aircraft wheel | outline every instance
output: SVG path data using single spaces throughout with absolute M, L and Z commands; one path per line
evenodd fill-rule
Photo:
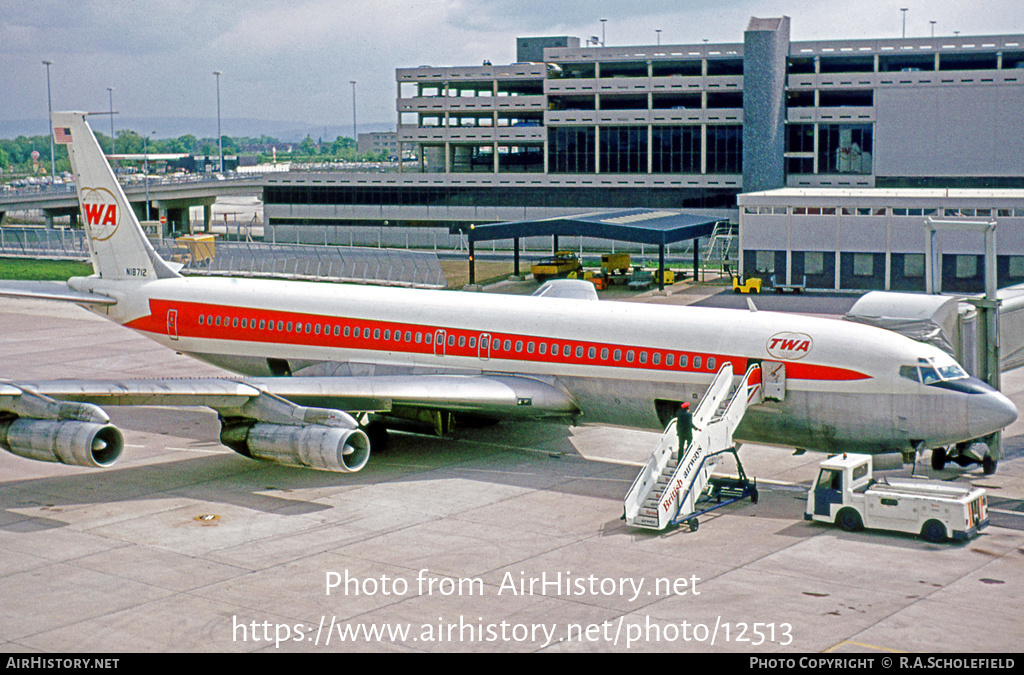
M 690 532 L 696 532 L 699 527 L 699 522 L 697 518 L 693 518 L 687 521 Z
M 936 520 L 929 520 L 922 526 L 921 536 L 926 540 L 933 543 L 940 543 L 946 541 L 946 528 L 942 523 Z
M 843 530 L 849 532 L 856 532 L 863 530 L 863 523 L 861 517 L 858 512 L 853 509 L 847 508 L 840 511 L 836 517 L 836 524 Z
M 982 463 L 983 471 L 983 475 L 993 475 L 996 471 L 998 462 L 996 460 L 992 459 L 990 455 L 986 455 L 983 459 Z
M 752 504 L 757 505 L 759 498 L 759 494 L 757 488 L 754 486 L 751 490 L 751 494 L 750 496 Z
M 934 448 L 931 452 L 931 466 L 933 470 L 940 471 L 944 469 L 948 458 L 945 448 Z

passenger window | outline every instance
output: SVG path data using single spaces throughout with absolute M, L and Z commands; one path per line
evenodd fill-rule
M 287 331 L 290 332 L 293 330 L 293 322 L 289 322 L 291 321 L 287 322 L 286 327 Z
M 571 345 L 566 344 L 568 345 L 564 345 L 563 350 L 563 357 L 568 357 L 571 355 L 572 351 Z
M 369 339 L 371 334 L 371 329 L 367 327 L 363 329 L 362 333 L 364 339 Z
M 305 332 L 307 333 L 311 333 L 312 331 L 312 324 L 306 322 L 305 327 Z
M 344 329 L 344 337 L 348 338 L 351 334 L 349 326 L 345 326 Z
M 639 357 L 639 363 L 644 364 L 648 363 L 647 362 L 647 353 L 645 352 L 640 352 Z
M 716 362 L 714 358 L 708 358 L 707 363 L 707 369 L 710 370 L 714 370 Z
M 283 331 L 284 329 L 284 322 L 283 320 L 279 320 L 278 322 L 277 320 L 277 330 L 279 331 Z
M 243 329 L 248 327 L 248 322 L 247 318 L 242 318 L 241 321 L 241 326 Z
M 480 345 L 481 349 L 486 350 L 489 348 L 489 342 L 488 338 L 484 337 L 481 337 L 480 341 Z
M 464 347 L 466 342 L 466 338 L 463 336 L 459 336 L 458 342 L 459 348 Z
M 418 344 L 422 342 L 422 333 L 418 332 L 415 335 L 415 343 L 417 343 Z
M 679 356 L 679 360 L 679 364 L 678 364 L 680 368 L 686 368 L 688 364 L 688 356 L 684 354 Z
M 515 347 L 515 351 L 518 352 L 522 352 L 523 348 L 523 342 L 521 341 L 517 341 Z
M 469 348 L 472 349 L 476 347 L 476 338 L 474 337 L 470 337 L 469 340 Z
M 693 367 L 698 370 L 701 366 L 701 358 L 700 356 L 697 356 L 693 357 Z
M 666 366 L 670 367 L 673 366 L 674 362 L 674 356 L 673 354 L 670 354 L 666 355 Z
M 261 330 L 265 329 L 265 320 L 260 320 L 259 325 L 259 329 Z
M 634 353 L 631 349 L 626 352 L 626 361 L 631 364 L 634 360 Z
M 453 335 L 449 335 L 448 338 L 448 346 L 454 346 L 455 344 L 455 336 Z
M 596 356 L 596 348 L 591 346 L 588 350 L 588 358 L 593 360 Z
M 621 358 L 622 353 L 620 349 L 615 349 L 613 355 L 613 360 L 618 362 Z
M 412 335 L 411 331 L 406 331 L 404 337 L 405 342 L 410 342 L 411 340 Z M 419 341 L 417 338 L 417 342 Z
M 602 348 L 601 353 L 601 359 L 603 360 L 607 360 L 609 356 L 609 352 L 608 348 Z
M 661 358 L 660 353 L 653 353 L 652 356 L 652 364 L 654 365 L 658 365 L 660 364 L 660 360 Z
M 505 341 L 504 339 L 503 347 L 504 351 L 510 351 L 511 349 L 511 344 L 512 346 L 511 340 L 506 339 Z
M 424 337 L 424 342 L 429 345 L 433 343 L 433 335 L 429 333 L 426 333 Z
M 527 343 L 526 350 L 527 348 L 527 353 L 532 354 L 534 353 L 535 349 L 535 343 L 531 341 Z
M 386 340 L 390 340 L 391 338 L 391 331 L 389 330 L 385 330 L 383 335 L 383 339 Z
M 334 336 L 338 336 L 340 332 L 340 326 L 335 324 L 333 332 Z
M 378 329 L 374 329 L 373 334 L 374 341 L 375 340 L 379 340 L 381 335 L 381 332 L 379 328 Z
M 547 351 L 547 343 L 540 342 L 538 350 L 540 355 L 546 355 Z
M 582 358 L 584 350 L 582 346 L 577 346 L 575 351 L 575 355 L 577 359 Z
M 221 324 L 221 318 L 222 317 L 218 316 L 216 318 L 216 326 L 220 326 Z

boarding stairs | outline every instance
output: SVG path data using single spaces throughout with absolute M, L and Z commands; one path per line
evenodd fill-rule
M 729 451 L 734 447 L 733 435 L 749 406 L 761 402 L 762 393 L 760 364 L 753 364 L 742 377 L 734 377 L 731 363 L 726 363 L 718 372 L 694 413 L 692 439 L 681 448 L 676 419 L 670 421 L 651 456 L 635 480 L 624 500 L 624 518 L 627 524 L 635 527 L 660 530 L 683 521 L 689 521 L 691 529 L 696 529 L 696 516 L 711 509 L 699 509 L 699 502 L 713 481 L 711 475 L 724 451 Z M 740 466 L 741 483 L 713 484 L 710 489 L 719 499 L 724 491 L 727 496 L 756 496 L 756 487 L 751 491 Z
M 738 248 L 733 245 L 738 241 L 738 234 L 736 226 L 732 223 L 717 223 L 709 239 L 708 247 L 705 256 L 705 265 L 713 261 L 720 262 L 728 261 L 730 258 L 735 259 L 734 253 L 738 253 Z M 736 252 L 732 249 L 737 248 Z

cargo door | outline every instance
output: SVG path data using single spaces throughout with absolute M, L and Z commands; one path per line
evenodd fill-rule
M 177 323 L 178 315 L 178 309 L 170 309 L 167 314 L 167 318 L 166 322 L 168 335 L 171 340 L 179 340 Z

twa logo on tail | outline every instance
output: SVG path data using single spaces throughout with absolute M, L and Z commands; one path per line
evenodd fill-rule
M 113 193 L 104 188 L 83 188 L 81 196 L 81 206 L 86 225 L 93 240 L 102 241 L 109 239 L 116 231 L 120 222 L 119 205 Z
M 769 354 L 776 358 L 788 360 L 797 360 L 807 355 L 811 349 L 813 344 L 811 337 L 802 333 L 782 332 L 774 335 L 767 340 L 766 349 Z

